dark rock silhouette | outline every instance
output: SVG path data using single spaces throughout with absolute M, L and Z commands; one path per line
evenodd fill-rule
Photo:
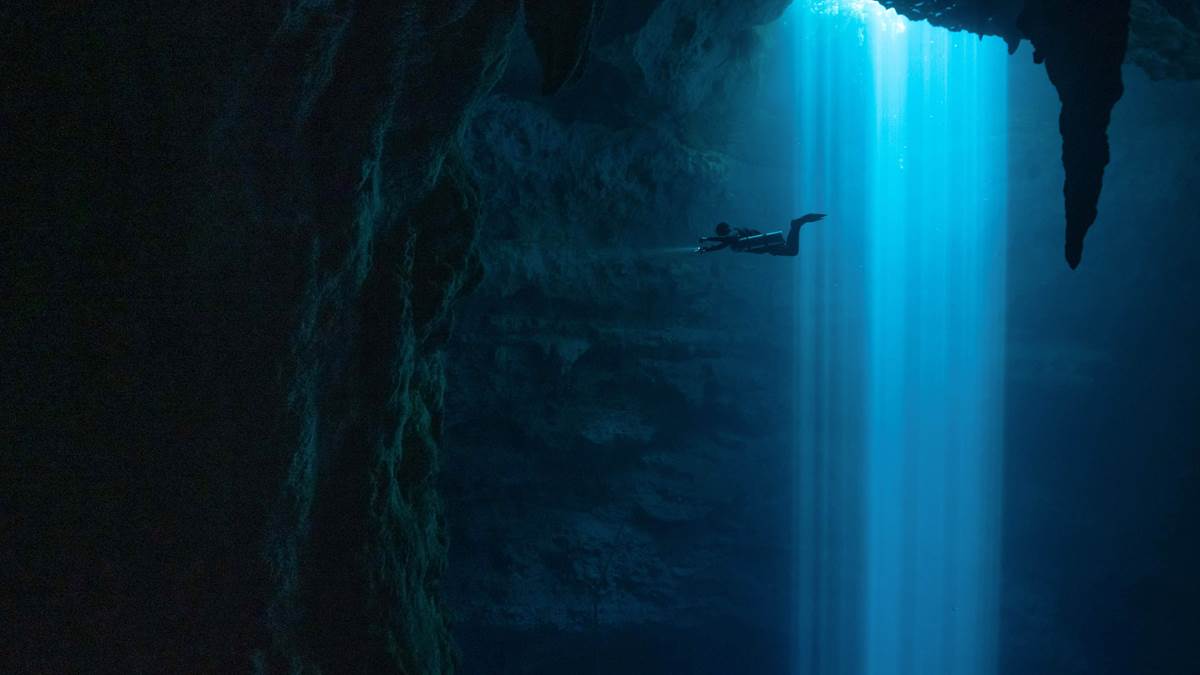
M 543 84 L 542 94 L 552 94 L 565 84 L 578 78 L 582 73 L 593 31 L 603 11 L 604 0 L 526 0 L 524 6 L 526 31 L 530 38 L 542 67 Z
M 1130 13 L 1130 0 L 1008 0 L 972 3 L 951 1 L 913 2 L 906 0 L 883 0 L 902 14 L 951 28 L 1004 37 L 1013 51 L 1021 39 L 1029 39 L 1035 50 L 1034 61 L 1045 64 L 1049 78 L 1058 91 L 1063 105 L 1059 123 L 1063 139 L 1063 163 L 1066 174 L 1064 189 L 1066 219 L 1065 256 L 1069 266 L 1075 269 L 1081 261 L 1084 237 L 1096 218 L 1104 170 L 1109 160 L 1107 131 L 1112 109 L 1123 93 L 1121 66 L 1125 59 Z
M 1124 59 L 1129 25 L 1129 0 L 1111 0 L 1107 2 L 1065 2 L 1061 0 L 1029 0 L 1017 23 L 1035 46 L 1035 62 L 1042 62 L 1061 99 L 1060 131 L 1063 137 L 1063 163 L 1066 173 L 1064 189 L 1067 222 L 1065 256 L 1070 267 L 1075 268 L 1081 261 L 1084 237 L 1096 218 L 1104 170 L 1109 161 L 1108 128 L 1112 108 L 1123 93 L 1121 66 Z
M 3 549 L 0 565 L 5 626 L 0 671 L 65 672 L 449 672 L 455 663 L 438 588 L 447 555 L 443 517 L 435 485 L 444 381 L 440 353 L 456 299 L 480 278 L 473 244 L 480 202 L 457 149 L 468 109 L 501 75 L 519 12 L 519 1 L 355 2 L 266 4 L 107 3 L 68 10 L 43 3 L 7 3 L 1 11 L 0 79 L 3 315 L 0 386 L 6 407 L 0 426 Z M 593 15 L 541 13 L 532 2 L 527 13 L 550 82 L 570 76 L 585 50 Z
M 1127 60 L 1141 67 L 1152 79 L 1200 79 L 1200 4 L 1192 0 L 1132 0 L 1130 8 L 1130 27 Z
M 503 183 L 481 195 L 477 174 L 497 167 L 462 144 L 474 112 L 491 118 L 477 133 L 496 145 L 559 131 L 548 119 L 569 113 L 624 129 L 621 145 L 586 123 L 562 138 L 560 163 L 573 191 L 536 193 L 573 214 L 590 199 L 629 197 L 612 211 L 574 225 L 598 243 L 616 241 L 621 217 L 650 204 L 661 214 L 701 178 L 720 176 L 727 158 L 710 151 L 702 132 L 737 102 L 728 90 L 749 73 L 758 38 L 753 27 L 778 17 L 788 0 L 630 0 L 604 8 L 599 0 L 356 0 L 254 5 L 225 2 L 93 3 L 71 11 L 52 3 L 8 2 L 0 10 L 0 307 L 0 449 L 0 612 L 5 616 L 0 671 L 204 672 L 285 671 L 446 673 L 456 663 L 440 589 L 447 560 L 447 528 L 437 485 L 446 383 L 442 353 L 459 300 L 482 279 L 475 239 L 489 200 L 511 199 Z M 923 3 L 948 25 L 1034 40 L 1063 96 L 1070 245 L 1077 247 L 1092 219 L 1105 160 L 1104 123 L 1119 92 L 1122 3 L 1053 5 L 1048 1 L 1019 11 L 971 15 L 983 3 Z M 1153 35 L 1195 35 L 1187 3 L 1137 1 L 1133 8 L 1163 20 L 1136 32 L 1139 58 L 1166 76 L 1195 76 L 1189 53 L 1156 48 Z M 561 94 L 538 118 L 513 99 L 484 99 L 507 68 L 522 10 L 542 91 Z M 634 512 L 651 525 L 704 520 L 708 505 L 673 501 L 658 483 L 645 491 Z M 660 419 L 710 410 L 714 386 L 696 401 L 648 377 L 631 402 L 655 395 Z M 647 433 L 646 421 L 614 415 L 589 429 L 592 443 L 621 450 Z M 621 596 L 611 580 L 628 561 L 612 556 L 578 573 L 597 605 Z M 689 353 L 650 338 L 644 347 L 664 373 Z M 627 367 L 619 350 L 596 349 L 580 373 Z M 554 338 L 552 369 L 580 358 L 578 342 Z M 652 299 L 678 286 L 668 277 L 630 289 Z M 599 95 L 582 95 L 568 86 L 591 68 Z M 598 43 L 625 43 L 610 60 L 588 58 Z M 629 541 L 636 533 L 616 527 L 598 546 Z M 546 163 L 529 162 L 530 176 L 552 187 Z M 597 279 L 566 273 L 552 280 L 585 285 Z M 559 302 L 530 287 L 528 303 Z M 1074 20 L 1088 8 L 1101 29 Z

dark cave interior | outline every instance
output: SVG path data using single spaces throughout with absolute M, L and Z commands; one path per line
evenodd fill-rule
M 790 0 L 459 0 L 407 2 L 310 0 L 281 4 L 110 3 L 77 8 L 18 0 L 0 8 L 0 138 L 4 147 L 0 385 L 7 410 L 0 425 L 0 523 L 4 672 L 591 672 L 601 651 L 611 672 L 726 672 L 735 655 L 750 672 L 786 671 L 791 594 L 769 581 L 787 576 L 790 472 L 779 405 L 788 398 L 772 364 L 787 360 L 784 276 L 754 267 L 650 264 L 629 252 L 674 245 L 728 199 L 715 189 L 732 174 L 772 187 L 771 149 L 738 129 L 771 130 L 785 123 L 760 86 L 751 113 L 739 106 L 762 73 L 763 32 Z M 1105 614 L 1166 617 L 1115 643 L 1112 672 L 1191 672 L 1166 659 L 1197 627 L 1167 600 L 1196 558 L 1188 529 L 1198 468 L 1191 379 L 1200 369 L 1187 348 L 1199 334 L 1194 309 L 1177 303 L 1195 288 L 1194 258 L 1193 202 L 1137 194 L 1188 195 L 1200 146 L 1184 109 L 1200 100 L 1181 84 L 1200 78 L 1200 5 L 1191 0 L 885 0 L 908 17 L 1006 39 L 1017 57 L 1043 63 L 1047 79 L 1013 78 L 1061 113 L 1048 121 L 1031 110 L 1016 120 L 1030 137 L 1061 133 L 1061 156 L 1027 158 L 1020 189 L 1045 197 L 1013 218 L 1065 230 L 1065 246 L 1048 228 L 1020 228 L 1009 241 L 1042 260 L 1044 271 L 1010 284 L 1010 298 L 1053 297 L 1054 302 L 1011 326 L 1016 336 L 1112 335 L 1118 355 L 1099 357 L 1030 336 L 1014 367 L 1092 373 L 1018 390 L 1051 402 L 1011 424 L 1054 428 L 1064 448 L 1121 428 L 1052 422 L 1077 406 L 1134 416 L 1121 447 L 1163 447 L 1162 464 L 1139 464 L 1140 488 L 1122 484 L 1116 440 L 1089 460 L 1014 454 L 1008 475 L 1018 506 L 1047 500 L 1037 487 L 1081 470 L 1103 522 L 1058 541 L 1051 525 L 1008 528 L 1005 537 L 1054 547 L 1062 561 L 1105 549 L 1103 531 L 1139 528 L 1097 490 L 1122 490 L 1175 524 L 1149 533 L 1135 579 L 1091 579 L 1140 588 L 1142 606 L 1104 607 Z M 1083 654 L 1124 623 L 1078 624 L 1063 643 L 1035 630 L 1048 589 L 1063 588 L 1085 606 L 1080 576 L 1013 563 L 1030 585 L 1014 595 L 1011 672 L 1098 672 Z M 1155 212 L 1162 230 L 1125 217 L 1113 239 L 1082 258 L 1083 240 L 1112 193 Z M 713 307 L 768 288 L 732 332 L 713 319 Z M 1186 135 L 1173 156 L 1137 154 L 1151 137 Z M 1114 391 L 1189 391 L 1176 399 L 1154 392 L 1132 404 Z M 1073 510 L 1048 503 L 1047 523 L 1072 523 Z M 1135 320 L 1092 320 L 1122 302 Z M 1113 113 L 1121 95 L 1146 122 Z M 1191 434 L 1182 447 L 1153 433 Z M 1075 659 L 1047 664 L 1064 643 Z

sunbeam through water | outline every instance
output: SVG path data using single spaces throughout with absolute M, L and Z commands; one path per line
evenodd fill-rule
M 884 675 L 985 675 L 995 671 L 1003 379 L 1006 165 L 1006 49 L 999 39 L 956 33 L 907 20 L 871 2 L 812 2 L 789 12 L 797 43 L 796 211 L 826 210 L 840 223 L 811 235 L 798 273 L 799 551 L 796 585 L 799 608 L 797 672 Z

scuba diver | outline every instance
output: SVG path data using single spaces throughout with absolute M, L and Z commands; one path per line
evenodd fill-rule
M 798 233 L 801 226 L 806 223 L 819 221 L 825 218 L 825 214 L 811 213 L 792 220 L 786 241 L 782 231 L 763 233 L 756 230 L 741 228 L 733 228 L 726 222 L 717 223 L 715 236 L 703 237 L 699 238 L 699 245 L 694 251 L 699 254 L 707 253 L 727 248 L 733 251 L 781 256 L 796 256 L 798 252 Z

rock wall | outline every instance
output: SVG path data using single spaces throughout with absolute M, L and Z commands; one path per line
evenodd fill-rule
M 790 168 L 778 149 L 794 142 L 791 91 L 763 69 L 764 25 L 778 15 L 784 3 L 705 3 L 612 1 L 592 36 L 592 52 L 585 71 L 555 99 L 542 99 L 532 49 L 515 49 L 507 76 L 478 108 L 469 132 L 468 161 L 489 196 L 480 244 L 487 280 L 465 305 L 451 348 L 447 432 L 450 454 L 444 483 L 453 543 L 448 588 L 468 673 L 597 672 L 729 672 L 735 652 L 747 672 L 782 672 L 789 639 L 784 628 L 796 601 L 787 570 L 796 553 L 779 533 L 789 531 L 794 487 L 779 472 L 789 471 L 792 344 L 787 344 L 791 272 L 754 263 L 699 261 L 668 252 L 720 219 L 766 228 L 786 223 Z M 1050 34 L 1080 15 L 1080 7 L 1048 18 L 1023 0 L 1005 3 L 913 3 L 903 11 L 944 25 L 1002 35 L 1014 46 L 1035 31 L 1064 98 L 1064 142 L 1072 159 L 1069 180 L 1096 188 L 1072 188 L 1071 215 L 1097 199 L 1108 112 L 1120 91 L 1118 36 L 1080 47 L 1078 26 Z M 1104 25 L 1120 27 L 1120 16 L 1095 16 Z
M 761 76 L 761 26 L 778 16 L 786 2 L 664 2 L 636 17 L 650 3 L 610 2 L 606 19 L 597 28 L 586 73 L 558 98 L 542 99 L 531 51 L 515 50 L 508 76 L 479 108 L 470 128 L 467 158 L 488 198 L 479 247 L 487 280 L 464 306 L 449 352 L 448 373 L 457 386 L 448 396 L 446 495 L 452 550 L 447 586 L 468 673 L 585 672 L 727 672 L 738 653 L 749 672 L 780 672 L 788 667 L 792 593 L 790 416 L 792 259 L 756 260 L 690 255 L 687 244 L 721 218 L 759 227 L 784 226 L 793 215 L 772 198 L 772 210 L 758 211 L 750 198 L 733 210 L 732 175 L 760 174 L 774 197 L 787 194 L 788 167 L 760 165 L 756 159 L 780 156 L 753 146 L 770 126 L 789 139 L 792 125 L 775 101 L 792 96 Z M 753 118 L 754 130 L 735 123 Z
M 19 0 L 0 7 L 0 144 L 3 148 L 0 359 L 3 550 L 5 671 L 449 671 L 455 663 L 439 588 L 446 561 L 446 521 L 436 487 L 448 367 L 457 400 L 484 404 L 450 421 L 480 463 L 448 475 L 456 501 L 516 500 L 513 512 L 468 510 L 459 527 L 492 526 L 493 534 L 461 533 L 464 564 L 522 574 L 552 630 L 573 633 L 624 617 L 674 618 L 691 609 L 709 645 L 763 640 L 766 659 L 786 636 L 778 627 L 741 624 L 735 608 L 747 602 L 786 604 L 786 591 L 764 584 L 791 555 L 783 545 L 744 558 L 746 542 L 767 541 L 785 512 L 778 458 L 765 454 L 783 431 L 771 421 L 784 349 L 751 330 L 778 320 L 779 273 L 646 263 L 628 250 L 671 245 L 709 223 L 728 167 L 767 157 L 727 121 L 756 81 L 759 26 L 779 15 L 787 0 L 633 0 L 386 2 L 375 0 L 297 0 L 281 5 L 134 3 L 67 8 Z M 1166 76 L 1188 76 L 1195 14 L 1186 2 L 1135 2 L 1134 58 Z M 504 597 L 481 602 L 456 597 L 467 621 L 496 621 L 523 633 L 536 616 Z M 455 308 L 487 265 L 492 277 L 447 366 L 442 354 Z M 723 333 L 703 319 L 750 291 L 768 298 L 746 312 L 746 332 Z M 1062 13 L 1045 4 L 1023 30 L 1046 37 L 1047 64 L 1075 49 L 1055 42 Z M 543 544 L 518 555 L 496 545 L 521 518 L 541 520 L 532 532 Z M 1109 78 L 1088 118 L 1091 143 L 1118 89 Z M 591 528 L 558 541 L 555 528 L 585 512 Z M 705 528 L 714 548 L 697 552 L 686 545 L 688 528 Z M 1097 157 L 1085 149 L 1085 184 L 1098 187 Z M 507 400 L 471 398 L 472 386 L 510 392 Z M 791 217 L 746 207 L 742 221 Z M 714 474 L 725 480 L 707 492 L 690 489 Z M 755 514 L 762 531 L 744 531 L 744 513 Z M 549 465 L 560 481 L 538 494 Z M 1182 47 L 1162 47 L 1156 35 L 1179 37 Z M 753 113 L 774 125 L 770 105 Z M 482 222 L 485 260 L 475 248 Z M 514 69 L 491 97 L 511 58 Z M 1095 67 L 1112 72 L 1111 52 Z M 1085 217 L 1092 188 L 1080 190 Z M 710 598 L 694 608 L 677 598 Z
M 275 5 L 154 3 L 96 4 L 72 8 L 20 1 L 0 8 L 5 76 L 0 86 L 4 170 L 2 378 L 3 590 L 5 672 L 385 671 L 448 672 L 454 663 L 438 584 L 445 564 L 445 528 L 435 484 L 444 385 L 441 351 L 455 300 L 480 278 L 473 248 L 480 201 L 457 150 L 466 114 L 503 72 L 509 39 L 521 13 L 517 0 L 402 3 L 363 0 Z M 524 11 L 546 64 L 581 60 L 578 24 L 532 2 Z
M 1188 80 L 1200 78 L 1200 4 L 1192 0 L 1132 0 L 1130 14 L 1130 29 L 1128 49 L 1128 60 L 1142 68 L 1151 78 Z

